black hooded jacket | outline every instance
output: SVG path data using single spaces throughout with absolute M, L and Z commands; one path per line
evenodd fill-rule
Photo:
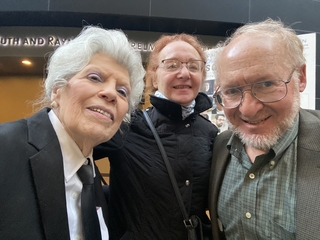
M 141 110 L 137 110 L 132 116 L 130 124 L 123 124 L 120 131 L 108 142 L 98 146 L 94 152 L 94 158 L 108 157 L 110 162 L 109 214 L 108 227 L 111 240 L 123 238 L 121 239 L 154 240 L 187 239 L 187 231 L 183 223 L 183 217 L 175 195 L 163 160 L 155 140 Z M 198 215 L 202 221 L 208 223 L 209 221 L 206 215 L 209 178 L 213 143 L 218 131 L 214 124 L 200 115 L 200 113 L 212 107 L 212 101 L 203 93 L 199 93 L 196 99 L 196 104 L 193 113 L 183 121 L 181 106 L 174 102 L 164 99 L 151 96 L 150 100 L 153 106 L 147 111 L 160 137 L 174 172 L 187 212 L 191 215 Z

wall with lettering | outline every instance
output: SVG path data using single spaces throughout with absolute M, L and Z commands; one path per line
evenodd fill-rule
M 0 27 L 0 56 L 37 56 L 42 57 L 51 52 L 56 48 L 67 43 L 77 35 L 78 35 L 82 28 L 67 28 L 59 27 L 61 28 L 39 27 Z M 145 62 L 148 55 L 153 49 L 154 42 L 164 33 L 153 32 L 125 31 L 126 36 L 127 35 L 132 47 L 136 50 L 141 52 Z M 204 45 L 204 50 L 212 48 L 217 42 L 224 39 L 223 37 L 202 35 L 197 35 L 198 37 Z M 173 34 L 171 33 L 165 33 L 167 34 Z

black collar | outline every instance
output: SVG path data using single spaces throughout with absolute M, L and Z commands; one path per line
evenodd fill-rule
M 177 103 L 167 99 L 157 97 L 153 95 L 150 95 L 150 101 L 153 106 L 162 114 L 167 117 L 171 119 L 175 119 L 180 120 L 182 119 L 182 110 L 181 105 Z M 212 99 L 208 97 L 205 93 L 199 92 L 195 100 L 196 104 L 194 109 L 194 113 L 190 115 L 198 114 L 212 107 Z

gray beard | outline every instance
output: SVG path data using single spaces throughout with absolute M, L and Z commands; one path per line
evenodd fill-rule
M 294 94 L 294 101 L 292 107 L 292 113 L 285 118 L 279 125 L 274 126 L 269 133 L 263 135 L 255 134 L 248 134 L 244 133 L 238 128 L 234 126 L 227 120 L 228 124 L 230 128 L 239 138 L 244 145 L 248 147 L 258 149 L 263 151 L 267 151 L 273 147 L 279 140 L 284 133 L 286 131 L 293 126 L 295 119 L 299 112 L 300 106 L 300 94 L 298 90 Z
M 234 130 L 235 134 L 239 137 L 242 143 L 248 147 L 258 149 L 263 151 L 267 151 L 278 142 L 283 133 L 278 125 L 275 128 L 271 130 L 272 131 L 267 134 L 263 135 L 255 134 L 246 134 L 244 133 L 240 130 L 236 128 Z

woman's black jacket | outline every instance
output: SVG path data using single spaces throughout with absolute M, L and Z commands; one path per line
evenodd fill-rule
M 120 131 L 109 141 L 97 147 L 94 152 L 95 160 L 107 156 L 110 162 L 109 211 L 108 227 L 111 240 L 123 238 L 124 239 L 152 240 L 187 239 L 187 231 L 183 223 L 183 217 L 175 195 L 164 163 L 157 145 L 141 110 L 137 110 L 132 116 L 130 124 L 123 124 Z M 150 100 L 153 106 L 147 111 L 160 137 L 174 172 L 187 212 L 191 215 L 198 215 L 204 223 L 210 222 L 206 215 L 209 177 L 213 143 L 218 131 L 214 124 L 199 114 L 212 106 L 212 101 L 203 93 L 198 93 L 194 113 L 182 121 L 181 105 L 168 100 L 151 96 Z

